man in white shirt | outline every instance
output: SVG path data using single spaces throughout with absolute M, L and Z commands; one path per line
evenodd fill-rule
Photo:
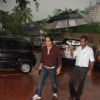
M 71 51 L 71 55 L 76 58 L 75 68 L 74 69 L 71 76 L 69 84 L 70 90 L 70 95 L 69 100 L 80 100 L 81 94 L 82 96 L 83 89 L 84 81 L 86 77 L 86 75 L 90 76 L 92 75 L 92 71 L 95 59 L 94 61 L 94 53 L 92 49 L 92 48 L 87 45 L 88 41 L 88 40 L 87 36 L 82 36 L 80 39 L 80 45 L 75 51 Z M 78 81 L 78 86 L 77 84 Z

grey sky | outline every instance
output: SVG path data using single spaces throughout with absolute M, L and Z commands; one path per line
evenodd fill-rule
M 32 13 L 34 17 L 33 19 L 36 20 L 40 20 L 45 18 L 49 15 L 52 14 L 52 13 L 55 8 L 59 8 L 63 10 L 64 9 L 67 7 L 68 8 L 77 9 L 81 9 L 82 10 L 87 7 L 89 7 L 89 2 L 94 0 L 37 0 L 40 4 L 39 8 L 39 12 L 36 12 L 35 7 L 35 6 L 32 2 L 32 0 L 30 0 L 31 2 Z M 6 10 L 11 11 L 12 9 L 16 5 L 15 2 L 17 0 L 7 0 L 7 3 L 6 4 L 1 1 L 3 0 L 0 0 L 0 8 L 1 10 L 5 10 L 8 11 Z M 96 0 L 98 1 L 100 0 Z

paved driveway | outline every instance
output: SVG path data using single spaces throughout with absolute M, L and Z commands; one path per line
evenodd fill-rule
M 4 71 L 0 70 L 0 100 L 31 100 L 31 98 L 34 94 L 35 90 L 37 86 L 38 80 L 38 64 L 39 66 L 38 62 L 40 61 L 38 61 L 35 68 L 33 68 L 32 73 L 31 73 L 27 75 L 19 73 L 14 70 L 10 70 L 10 71 L 8 70 Z M 94 72 L 93 76 L 91 77 L 87 77 L 86 82 L 85 80 L 84 92 L 81 100 L 100 100 L 100 72 Z M 71 72 L 72 72 L 72 68 L 64 68 L 61 74 L 62 75 L 57 76 L 58 84 L 58 88 L 59 96 L 58 100 L 68 100 L 69 94 L 69 85 L 68 85 Z M 43 96 L 42 100 L 51 100 L 52 96 L 52 91 L 49 77 L 48 77 L 45 83 L 44 90 L 43 89 L 43 93 L 42 97 Z M 39 59 L 39 55 L 37 55 L 38 60 Z

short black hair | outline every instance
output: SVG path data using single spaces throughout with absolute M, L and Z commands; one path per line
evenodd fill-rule
M 84 35 L 85 36 L 81 36 L 80 39 L 81 41 L 81 39 L 85 39 L 85 41 L 88 41 L 88 37 Z
M 50 35 L 45 35 L 45 41 L 47 37 L 49 38 L 52 43 L 53 41 L 53 37 Z

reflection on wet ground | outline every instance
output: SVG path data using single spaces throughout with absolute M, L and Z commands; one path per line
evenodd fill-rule
M 31 100 L 31 98 L 33 95 L 35 91 L 37 85 L 38 79 L 38 73 L 36 69 L 35 70 L 33 69 L 32 73 L 28 75 L 17 73 L 19 72 L 13 71 L 0 71 L 0 100 Z M 84 92 L 82 96 L 82 99 L 80 100 L 100 100 L 100 72 L 94 72 L 93 76 L 91 78 L 87 77 L 86 82 L 85 80 Z M 70 74 L 72 71 L 72 69 L 66 68 L 68 69 L 64 69 L 61 75 L 57 76 L 58 82 L 58 88 L 59 96 L 58 100 L 68 100 L 69 94 L 69 88 L 68 84 L 70 76 Z M 42 97 L 43 96 L 42 100 L 51 100 L 52 96 L 52 93 L 51 86 L 49 78 L 48 78 L 45 83 L 44 90 L 43 89 L 43 93 Z
M 24 75 L 16 73 L 8 73 L 8 72 L 6 73 L 2 72 L 4 73 L 0 74 L 0 100 L 31 100 L 29 99 L 33 93 L 34 87 L 33 88 L 34 84 L 34 81 L 32 76 L 30 75 Z

